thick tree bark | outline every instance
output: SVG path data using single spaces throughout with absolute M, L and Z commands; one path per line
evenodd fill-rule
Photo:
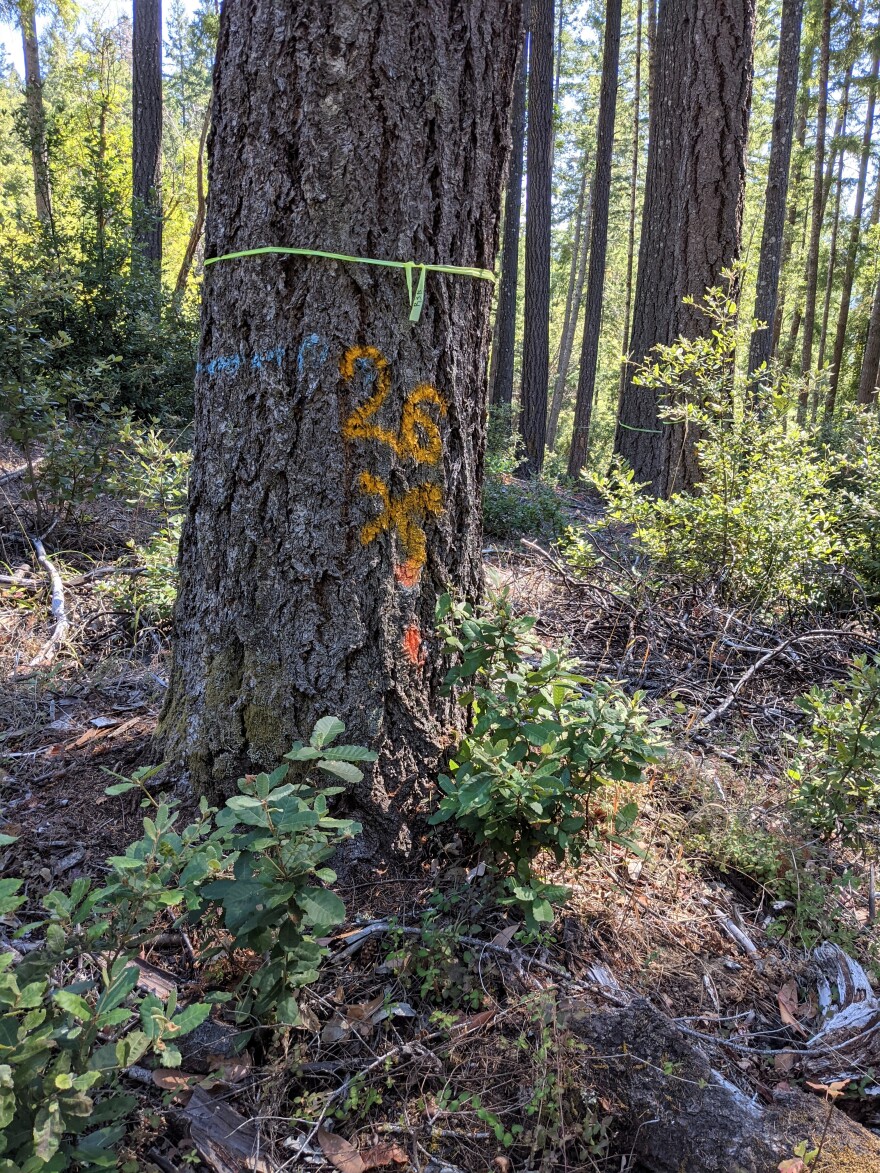
M 754 317 L 765 325 L 754 332 L 751 340 L 748 372 L 753 373 L 770 360 L 773 347 L 773 326 L 776 311 L 785 227 L 789 174 L 799 70 L 800 45 L 803 13 L 803 0 L 783 0 L 775 99 L 768 178 L 765 196 L 764 220 L 758 271 Z
M 575 410 L 574 427 L 567 468 L 568 476 L 577 479 L 586 463 L 594 395 L 603 304 L 612 158 L 615 125 L 621 21 L 621 0 L 606 0 L 604 43 L 596 163 L 593 185 L 593 208 L 586 308 Z
M 40 65 L 35 6 L 31 0 L 23 0 L 19 10 L 22 36 L 25 79 L 25 98 L 29 143 L 32 165 L 37 216 L 44 230 L 48 233 L 53 233 L 52 210 L 45 114 L 43 100 L 43 85 Z
M 871 149 L 878 76 L 880 72 L 880 51 L 875 49 L 870 77 L 859 171 L 841 293 L 841 298 L 825 409 L 826 417 L 832 416 L 835 408 L 844 349 L 862 222 L 862 217 Z
M 531 8 L 528 101 L 524 329 L 523 335 L 521 431 L 526 454 L 525 469 L 532 476 L 539 475 L 543 464 L 546 435 L 548 396 L 553 122 L 553 76 L 554 0 L 533 0 Z
M 830 46 L 831 0 L 822 0 L 822 28 L 820 48 L 820 66 L 814 170 L 813 195 L 809 247 L 806 269 L 801 360 L 801 373 L 806 376 L 811 371 L 817 295 L 819 254 L 824 207 L 823 189 L 824 181 L 825 140 L 827 117 Z M 808 390 L 805 383 L 799 395 L 798 410 L 798 423 L 805 423 L 808 403 Z
M 642 25 L 642 0 L 637 0 L 634 91 L 633 110 L 633 125 L 630 188 L 630 204 L 629 211 L 624 319 L 621 354 L 624 360 L 621 365 L 618 398 L 618 410 L 626 379 L 630 335 L 634 266 L 638 175 L 640 148 L 641 71 Z
M 133 0 L 132 79 L 132 197 L 135 238 L 144 260 L 158 272 L 162 254 L 161 155 L 162 133 L 162 77 L 161 0 Z
M 422 320 L 412 323 L 401 270 L 297 256 L 264 255 L 219 261 L 206 269 L 190 498 L 182 542 L 173 671 L 161 728 L 169 758 L 187 764 L 195 790 L 215 796 L 231 792 L 240 773 L 273 764 L 326 713 L 347 724 L 346 740 L 375 748 L 380 759 L 348 797 L 381 848 L 406 848 L 427 780 L 454 734 L 456 709 L 440 692 L 444 673 L 440 648 L 432 635 L 436 598 L 449 588 L 473 599 L 481 589 L 480 498 L 492 286 L 485 280 L 428 272 Z M 505 0 L 472 0 L 466 5 L 410 0 L 229 0 L 223 8 L 214 83 L 205 250 L 208 258 L 261 246 L 301 247 L 380 259 L 491 268 L 495 262 L 520 11 Z
M 670 344 L 677 335 L 698 336 L 707 325 L 695 309 L 682 304 L 686 294 L 700 298 L 707 287 L 719 284 L 721 271 L 739 257 L 745 174 L 745 151 L 751 95 L 754 0 L 662 0 L 659 13 L 656 56 L 657 72 L 651 105 L 645 197 L 630 351 L 636 363 L 641 362 L 656 343 Z M 640 482 L 647 482 L 655 494 L 664 495 L 695 482 L 694 433 L 660 422 L 656 392 L 637 386 L 630 368 L 621 402 L 614 450 L 628 460 Z
M 585 146 L 582 162 L 579 192 L 575 220 L 575 227 L 563 325 L 548 418 L 546 443 L 549 450 L 555 450 L 559 420 L 564 400 L 576 329 L 581 307 L 586 274 L 593 197 L 587 198 L 589 166 L 589 152 Z
M 500 276 L 490 378 L 490 402 L 493 407 L 510 408 L 513 400 L 517 298 L 518 286 L 523 169 L 526 121 L 525 99 L 528 70 L 528 14 L 529 0 L 524 1 L 518 66 L 514 86 L 511 116 L 511 133 L 512 141 L 505 201 Z

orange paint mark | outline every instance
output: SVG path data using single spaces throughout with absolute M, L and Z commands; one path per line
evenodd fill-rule
M 403 649 L 407 657 L 413 665 L 421 667 L 425 662 L 427 653 L 423 650 L 421 634 L 417 625 L 411 624 L 406 630 L 402 643 Z
M 358 365 L 371 364 L 375 368 L 378 387 L 376 392 L 350 414 L 342 429 L 344 438 L 373 440 L 388 445 L 400 458 L 411 458 L 417 463 L 437 464 L 442 454 L 442 441 L 438 425 L 421 404 L 431 403 L 436 407 L 441 417 L 447 415 L 447 406 L 437 390 L 428 384 L 419 384 L 404 401 L 399 431 L 395 433 L 376 422 L 369 422 L 377 415 L 391 389 L 389 362 L 376 347 L 368 346 L 355 346 L 346 351 L 340 363 L 340 375 L 347 382 L 353 379 Z
M 378 496 L 382 504 L 382 511 L 379 516 L 362 527 L 360 537 L 361 543 L 366 546 L 386 530 L 395 530 L 398 534 L 412 573 L 417 573 L 426 561 L 427 551 L 425 531 L 420 523 L 429 516 L 442 513 L 442 495 L 440 487 L 434 484 L 424 484 L 409 490 L 397 499 L 392 499 L 386 485 L 380 478 L 369 472 L 362 472 L 360 476 L 360 486 L 363 494 Z
M 406 588 L 412 588 L 417 585 L 420 577 L 420 567 L 410 561 L 394 566 L 394 573 L 396 581 Z

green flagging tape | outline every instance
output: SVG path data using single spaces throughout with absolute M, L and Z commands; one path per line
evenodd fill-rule
M 410 321 L 417 322 L 420 318 L 424 302 L 426 272 L 430 271 L 470 277 L 495 282 L 496 278 L 493 272 L 486 269 L 435 264 L 422 264 L 411 261 L 401 262 L 339 254 L 318 250 L 272 246 L 258 248 L 229 253 L 206 259 L 205 265 L 238 258 L 266 254 L 283 254 L 315 257 L 345 262 L 404 269 L 410 306 Z M 418 282 L 413 290 L 413 270 L 419 270 Z
M 618 421 L 618 426 L 627 430 L 650 434 L 662 434 L 662 429 L 652 429 L 636 427 L 626 424 L 621 421 Z

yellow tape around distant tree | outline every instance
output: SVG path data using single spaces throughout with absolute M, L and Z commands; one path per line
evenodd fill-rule
M 434 264 L 424 264 L 411 261 L 400 262 L 342 254 L 310 249 L 275 246 L 268 246 L 234 252 L 206 259 L 205 265 L 243 257 L 267 254 L 278 254 L 307 256 L 352 263 L 404 269 L 410 306 L 410 321 L 416 322 L 420 318 L 424 302 L 426 273 L 430 271 L 474 278 L 496 282 L 496 277 L 492 271 L 479 268 Z M 413 284 L 413 274 L 415 270 L 419 271 L 415 290 Z

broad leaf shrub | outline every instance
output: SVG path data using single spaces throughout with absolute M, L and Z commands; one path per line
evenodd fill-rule
M 640 367 L 635 382 L 660 393 L 667 405 L 661 413 L 666 420 L 696 432 L 701 479 L 694 493 L 676 493 L 667 501 L 647 496 L 631 470 L 618 459 L 607 476 L 593 478 L 607 505 L 607 519 L 631 526 L 636 547 L 648 554 L 658 571 L 715 583 L 723 599 L 766 608 L 781 602 L 796 604 L 814 601 L 825 592 L 841 558 L 837 510 L 831 487 L 839 463 L 819 452 L 809 435 L 789 420 L 790 398 L 785 388 L 774 387 L 768 374 L 765 383 L 749 384 L 738 374 L 733 354 L 737 343 L 736 306 L 723 289 L 709 289 L 700 307 L 713 327 L 706 338 L 684 339 L 655 347 L 652 361 Z
M 849 842 L 860 842 L 866 821 L 875 816 L 880 804 L 880 660 L 863 656 L 856 658 L 847 680 L 837 689 L 813 688 L 797 702 L 809 718 L 809 728 L 799 737 L 794 761 L 789 773 L 796 784 L 796 807 L 824 837 L 838 836 Z
M 255 1025 L 298 1023 L 297 991 L 315 979 L 325 950 L 317 941 L 345 917 L 344 905 L 327 886 L 337 879 L 325 862 L 343 839 L 359 832 L 358 824 L 328 815 L 327 799 L 341 790 L 312 782 L 310 770 L 352 783 L 362 776 L 356 762 L 373 761 L 375 754 L 359 746 L 334 745 L 345 726 L 329 716 L 317 722 L 308 744 L 297 743 L 276 771 L 240 779 L 238 793 L 218 812 L 203 800 L 196 820 L 180 830 L 174 802 L 152 796 L 149 783 L 157 767 L 144 768 L 107 788 L 112 795 L 140 789 L 147 809 L 141 838 L 107 861 L 108 879 L 98 888 L 86 877 L 75 880 L 69 892 L 52 891 L 43 898 L 44 918 L 17 925 L 16 939 L 40 938 L 36 947 L 19 959 L 11 951 L 0 956 L 0 1173 L 117 1167 L 116 1149 L 136 1101 L 120 1089 L 120 1072 L 153 1054 L 165 1068 L 181 1063 L 175 1041 L 208 1017 L 212 1001 L 225 1001 L 231 995 L 218 993 L 184 1008 L 137 992 L 137 954 L 167 928 L 169 913 L 176 928 L 199 924 L 201 961 L 238 955 L 236 967 L 246 975 L 233 995 L 235 1019 L 242 1025 L 242 1043 Z M 10 925 L 24 903 L 21 879 L 0 879 L 0 913 Z M 293 763 L 303 776 L 296 782 L 285 781 Z
M 502 594 L 491 611 L 481 612 L 446 595 L 437 602 L 438 629 L 455 660 L 443 683 L 448 693 L 456 689 L 471 718 L 471 728 L 439 783 L 443 796 L 430 822 L 438 824 L 454 819 L 482 850 L 504 884 L 506 902 L 520 904 L 530 929 L 553 922 L 553 902 L 565 898 L 566 889 L 543 882 L 535 871 L 538 854 L 548 850 L 559 863 L 597 849 L 603 838 L 619 836 L 631 827 L 638 813 L 635 803 L 626 803 L 611 822 L 601 801 L 602 788 L 617 782 L 638 783 L 646 766 L 661 756 L 660 722 L 651 722 L 638 693 L 629 698 L 614 682 L 591 682 L 575 673 L 573 662 L 557 651 L 544 651 L 531 633 L 535 619 L 515 616 L 507 597 Z
M 830 438 L 832 448 L 840 455 L 840 465 L 834 486 L 837 500 L 838 530 L 845 557 L 848 578 L 843 581 L 843 589 L 852 597 L 854 585 L 875 608 L 880 600 L 880 423 L 875 415 L 856 408 L 844 417 L 835 435 Z

